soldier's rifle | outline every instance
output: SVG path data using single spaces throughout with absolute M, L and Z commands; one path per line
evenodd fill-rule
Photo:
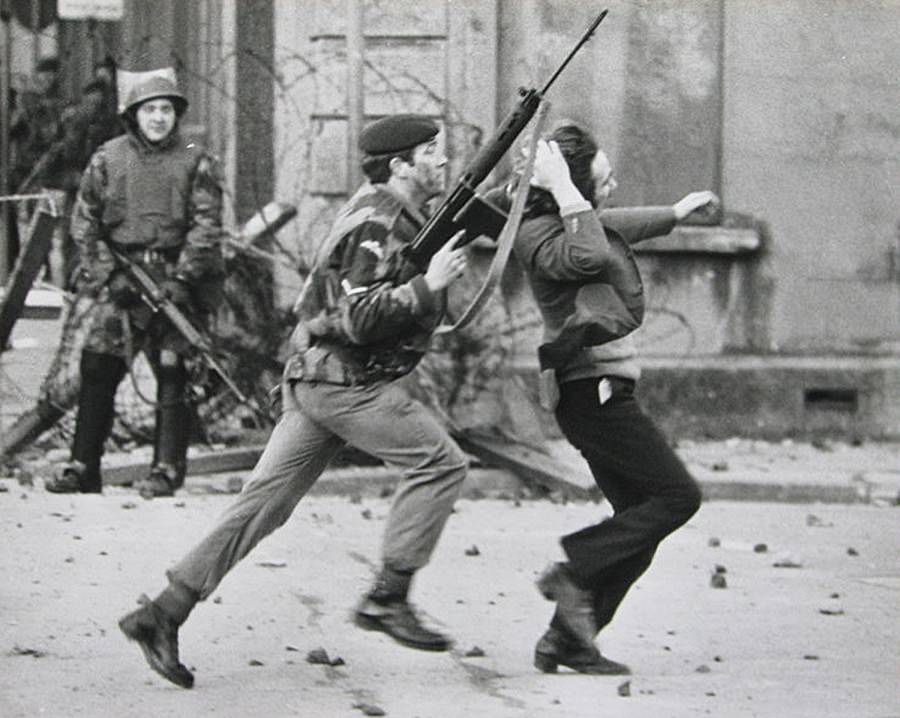
M 505 119 L 488 143 L 482 148 L 464 172 L 449 195 L 445 198 L 408 247 L 408 256 L 419 268 L 424 270 L 432 257 L 455 232 L 465 228 L 466 232 L 454 245 L 461 246 L 475 239 L 481 234 L 491 234 L 495 236 L 503 225 L 505 219 L 500 212 L 494 210 L 476 194 L 477 187 L 486 179 L 534 116 L 544 96 L 574 56 L 589 39 L 608 13 L 603 9 L 541 90 L 520 88 L 518 103 Z
M 209 368 L 216 373 L 227 387 L 241 403 L 258 412 L 257 408 L 240 389 L 214 355 L 212 343 L 206 335 L 194 326 L 188 318 L 166 294 L 153 278 L 137 263 L 107 244 L 120 269 L 124 271 L 126 275 L 138 291 L 142 301 L 155 313 L 162 313 Z

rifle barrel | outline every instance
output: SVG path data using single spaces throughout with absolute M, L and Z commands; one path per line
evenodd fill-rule
M 540 94 L 543 96 L 549 89 L 571 60 L 580 49 L 590 38 L 596 29 L 608 13 L 608 9 L 604 9 L 597 17 L 578 43 L 561 64 L 545 85 Z

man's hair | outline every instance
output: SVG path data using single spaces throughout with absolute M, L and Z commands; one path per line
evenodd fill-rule
M 573 122 L 567 122 L 556 127 L 546 139 L 556 142 L 569 167 L 570 175 L 575 186 L 588 202 L 593 205 L 595 201 L 595 182 L 592 172 L 592 163 L 599 149 L 598 145 L 589 132 Z M 551 193 L 540 188 L 532 188 L 528 195 L 527 216 L 536 216 L 558 212 L 559 208 Z
M 394 156 L 410 164 L 413 164 L 414 148 L 410 149 L 395 153 L 376 155 L 365 155 L 362 161 L 362 171 L 369 181 L 373 184 L 387 183 L 391 175 L 390 163 Z

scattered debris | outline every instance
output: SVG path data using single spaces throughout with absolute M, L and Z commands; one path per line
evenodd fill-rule
M 285 646 L 285 650 L 289 652 L 299 652 L 298 648 L 292 645 L 289 644 Z
M 385 711 L 377 705 L 361 702 L 359 703 L 355 703 L 352 707 L 361 711 L 365 716 L 382 716 L 386 715 Z
M 806 517 L 806 525 L 809 527 L 833 527 L 833 523 L 824 521 L 820 518 L 814 514 L 808 514 Z
M 768 553 L 768 548 L 767 544 L 763 543 L 758 543 L 754 545 L 753 550 L 756 553 Z
M 707 691 L 705 694 L 705 696 L 710 697 L 715 697 L 716 695 L 717 694 L 713 691 Z
M 248 665 L 254 667 L 260 667 L 265 665 L 264 663 L 256 659 L 252 659 L 248 661 Z
M 819 660 L 819 656 L 814 654 L 805 654 L 803 657 L 804 660 Z
M 366 508 L 361 511 L 361 515 L 364 519 L 368 520 L 372 518 L 372 511 L 368 508 Z
M 480 551 L 476 545 L 472 545 L 472 546 L 464 551 L 465 555 L 468 556 L 476 556 L 480 555 Z
M 716 564 L 715 566 L 714 573 L 717 574 L 725 574 L 728 572 L 727 571 L 726 567 L 720 564 Z
M 20 647 L 17 643 L 7 655 L 16 656 L 31 656 L 35 658 L 41 658 L 47 655 L 46 651 L 34 648 Z
M 708 665 L 704 664 L 701 664 L 696 668 L 695 672 L 703 674 L 710 673 L 711 673 L 711 669 Z
M 311 664 L 321 664 L 330 665 L 330 659 L 324 648 L 317 648 L 307 652 L 306 661 Z
M 724 660 L 722 656 L 718 655 L 717 655 L 713 657 L 714 662 L 716 662 L 720 663 Z
M 353 492 L 350 496 L 349 500 L 351 504 L 362 504 L 362 497 L 361 493 L 357 492 Z
M 857 556 L 859 555 L 858 551 L 854 548 L 852 547 L 848 547 L 847 550 L 847 555 L 852 556 Z
M 713 573 L 710 579 L 710 584 L 712 588 L 721 589 L 727 588 L 727 581 L 724 574 L 718 573 Z
M 476 645 L 471 648 L 464 653 L 464 657 L 484 657 L 485 653 L 483 649 Z
M 802 564 L 792 556 L 786 553 L 784 554 L 779 554 L 773 563 L 773 567 L 784 568 L 802 568 Z
M 176 508 L 184 508 L 187 504 L 183 501 L 177 501 L 172 505 Z
M 832 592 L 829 597 L 833 599 L 835 599 L 840 598 L 840 594 L 836 592 Z
M 215 604 L 220 604 L 222 603 L 222 599 L 221 596 L 216 596 L 213 600 L 212 602 Z
M 718 547 L 722 544 L 721 543 L 720 539 L 717 537 L 710 537 L 708 541 L 708 546 L 713 547 Z
M 721 472 L 729 470 L 729 464 L 725 461 L 718 461 L 713 463 L 711 467 L 713 471 Z
M 0 493 L 5 493 L 9 491 L 9 490 L 5 483 L 0 483 Z
M 311 664 L 320 665 L 338 666 L 345 665 L 345 661 L 341 657 L 337 656 L 330 658 L 327 652 L 324 648 L 320 647 L 307 652 L 306 661 Z
M 822 608 L 824 609 L 819 609 L 819 613 L 824 615 L 835 616 L 840 615 L 844 615 L 843 609 L 834 609 Z
M 617 688 L 617 692 L 620 697 L 629 697 L 631 694 L 631 683 L 629 679 L 619 685 Z
M 137 506 L 136 502 L 130 501 L 126 501 L 121 504 L 121 508 L 127 510 L 131 509 L 135 509 Z
M 257 566 L 273 568 L 283 568 L 287 566 L 287 562 L 283 560 L 263 560 L 256 563 Z
M 66 564 L 67 563 L 74 563 L 75 561 L 74 557 L 70 556 L 65 559 Z

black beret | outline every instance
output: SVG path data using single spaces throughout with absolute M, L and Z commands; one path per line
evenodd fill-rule
M 401 152 L 430 141 L 439 131 L 438 125 L 431 119 L 422 115 L 404 114 L 398 114 L 385 117 L 374 122 L 365 127 L 360 134 L 359 143 L 360 150 L 369 155 L 378 155 Z

